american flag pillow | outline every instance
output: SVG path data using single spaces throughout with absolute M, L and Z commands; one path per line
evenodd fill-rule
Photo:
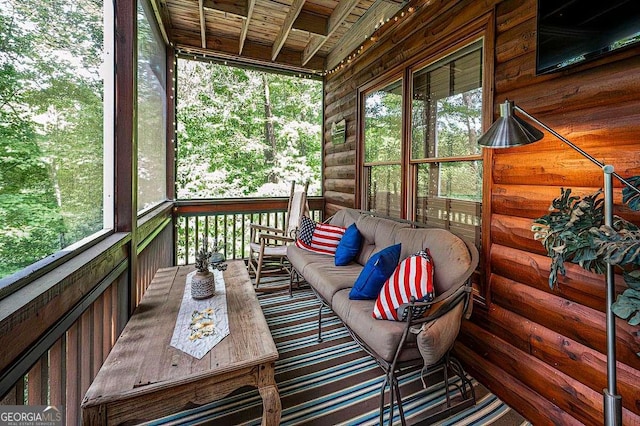
M 296 242 L 296 246 L 311 251 L 324 254 L 335 255 L 335 252 L 340 241 L 346 230 L 346 228 L 322 223 L 317 223 L 313 232 L 311 242 L 307 244 L 299 239 Z
M 412 296 L 418 301 L 431 301 L 434 297 L 433 274 L 433 262 L 428 249 L 427 249 L 407 258 L 400 263 L 391 276 L 384 284 L 377 298 L 372 315 L 375 319 L 398 320 L 397 309 L 401 304 L 410 302 Z
M 297 235 L 297 239 L 308 245 L 312 242 L 311 241 L 316 224 L 313 220 L 306 216 L 302 216 L 301 220 Z

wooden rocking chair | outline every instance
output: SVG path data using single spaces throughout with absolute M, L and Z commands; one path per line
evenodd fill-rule
M 272 274 L 290 274 L 290 269 L 286 259 L 287 245 L 295 241 L 295 234 L 300 223 L 301 217 L 310 215 L 307 200 L 308 181 L 302 190 L 296 191 L 296 183 L 292 182 L 287 212 L 283 229 L 266 226 L 259 224 L 250 224 L 250 237 L 249 272 L 255 275 L 255 284 L 257 288 L 263 275 Z

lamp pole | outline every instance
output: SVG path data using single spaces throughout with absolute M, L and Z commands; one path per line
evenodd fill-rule
M 629 188 L 640 195 L 640 190 L 615 172 L 613 166 L 604 164 L 540 121 L 507 99 L 500 107 L 501 116 L 478 141 L 480 145 L 495 148 L 515 146 L 531 143 L 541 139 L 543 135 L 540 131 L 513 114 L 515 110 L 566 144 L 596 165 L 604 172 L 604 225 L 611 227 L 613 223 L 613 187 L 612 176 L 616 178 Z M 606 337 L 607 359 L 607 388 L 603 390 L 604 420 L 606 426 L 620 426 L 622 422 L 622 401 L 621 396 L 617 394 L 615 318 L 612 308 L 615 298 L 615 283 L 614 266 L 607 262 L 606 269 Z
M 606 325 L 607 347 L 607 389 L 603 390 L 604 404 L 604 415 L 605 425 L 610 426 L 620 426 L 622 422 L 622 415 L 621 396 L 617 394 L 616 351 L 615 326 L 615 318 L 612 309 L 612 305 L 615 299 L 615 289 L 614 266 L 607 262 L 606 269 Z M 602 167 L 604 175 L 604 199 L 605 225 L 611 227 L 613 223 L 613 188 L 612 177 L 615 173 L 612 165 L 606 165 Z
M 621 396 L 617 394 L 616 352 L 615 319 L 612 306 L 615 300 L 615 283 L 614 266 L 607 262 L 606 269 L 606 335 L 607 357 L 607 388 L 603 390 L 604 422 L 605 426 L 620 426 L 622 422 L 622 413 Z M 514 109 L 568 145 L 603 170 L 604 180 L 604 225 L 611 227 L 613 223 L 613 186 L 612 177 L 614 176 L 630 188 L 637 189 L 615 172 L 613 166 L 604 164 L 534 117 L 518 106 L 514 105 Z

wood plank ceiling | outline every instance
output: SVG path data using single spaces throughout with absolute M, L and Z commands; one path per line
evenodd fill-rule
M 366 40 L 382 22 L 392 17 L 405 4 L 407 0 L 151 0 L 166 41 L 174 46 L 179 52 L 211 56 L 215 58 L 321 75 L 326 70 L 332 69 Z

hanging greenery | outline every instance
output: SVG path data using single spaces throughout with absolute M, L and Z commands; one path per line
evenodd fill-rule
M 640 227 L 620 217 L 615 216 L 611 227 L 604 225 L 604 202 L 602 189 L 591 195 L 580 197 L 571 195 L 571 189 L 562 188 L 560 197 L 553 200 L 549 213 L 535 220 L 532 229 L 535 239 L 541 241 L 552 261 L 549 284 L 552 289 L 558 287 L 558 274 L 565 275 L 564 262 L 571 262 L 597 274 L 605 274 L 607 263 L 622 268 L 624 280 L 628 287 L 617 299 L 611 308 L 615 315 L 626 320 L 632 325 L 640 325 L 640 258 Z M 640 211 L 640 195 L 632 189 L 625 187 L 623 191 L 623 202 L 633 211 Z M 627 180 L 637 188 L 640 187 L 640 175 Z

